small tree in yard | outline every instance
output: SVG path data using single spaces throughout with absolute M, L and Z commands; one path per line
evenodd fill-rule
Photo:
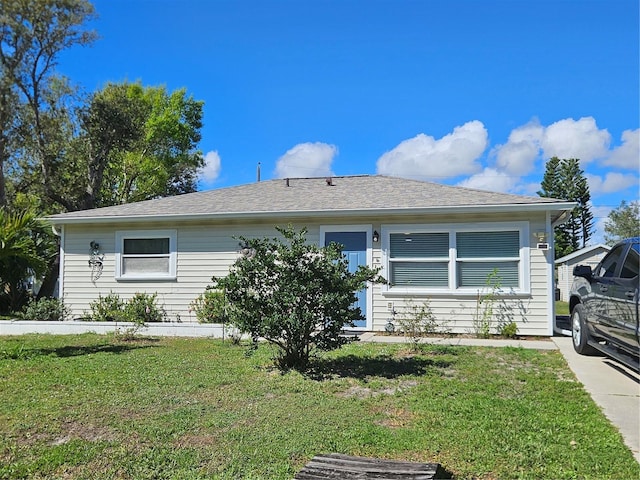
M 229 306 L 230 322 L 242 332 L 250 334 L 254 338 L 261 337 L 277 347 L 276 363 L 282 369 L 292 369 L 304 370 L 308 368 L 310 357 L 315 350 L 330 350 L 338 348 L 347 341 L 341 334 L 342 330 L 364 316 L 359 308 L 355 306 L 357 292 L 366 286 L 367 282 L 385 282 L 376 270 L 361 265 L 355 272 L 351 273 L 338 245 L 333 243 L 325 248 L 306 243 L 306 229 L 297 232 L 290 226 L 286 228 L 276 227 L 284 238 L 251 239 L 240 237 L 243 247 L 243 254 L 232 266 L 229 275 L 223 278 L 212 277 L 216 288 L 225 290 Z

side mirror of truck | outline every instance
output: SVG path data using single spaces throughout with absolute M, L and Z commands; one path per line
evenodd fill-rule
M 588 280 L 592 278 L 593 274 L 591 267 L 587 265 L 578 265 L 574 267 L 573 271 L 573 275 L 577 277 L 581 277 L 586 279 Z

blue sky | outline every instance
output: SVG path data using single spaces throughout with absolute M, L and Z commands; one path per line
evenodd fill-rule
M 191 96 L 205 102 L 201 149 L 208 161 L 200 179 L 201 190 L 254 182 L 259 161 L 263 178 L 381 173 L 490 190 L 535 195 L 543 175 L 545 161 L 552 156 L 580 158 L 589 182 L 598 232 L 591 243 L 602 241 L 602 220 L 623 200 L 639 199 L 640 88 L 638 0 L 258 0 L 94 0 L 98 18 L 92 25 L 101 37 L 90 47 L 70 50 L 61 57 L 58 69 L 89 92 L 102 88 L 109 81 L 139 81 L 148 86 L 165 85 L 170 91 L 184 87 Z

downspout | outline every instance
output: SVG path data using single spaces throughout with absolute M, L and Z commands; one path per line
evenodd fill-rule
M 60 230 L 57 229 L 56 225 L 51 225 L 52 231 L 56 236 L 60 237 L 60 247 L 59 251 L 60 261 L 59 267 L 58 286 L 58 299 L 63 300 L 63 278 L 65 259 L 64 251 L 65 237 L 65 232 L 64 225 L 62 225 Z

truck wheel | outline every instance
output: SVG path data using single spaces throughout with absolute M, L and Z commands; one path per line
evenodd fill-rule
M 574 308 L 571 314 L 572 336 L 574 349 L 578 353 L 584 355 L 589 355 L 593 354 L 597 351 L 588 344 L 589 336 L 588 328 L 586 326 L 584 310 L 582 305 L 578 303 Z

